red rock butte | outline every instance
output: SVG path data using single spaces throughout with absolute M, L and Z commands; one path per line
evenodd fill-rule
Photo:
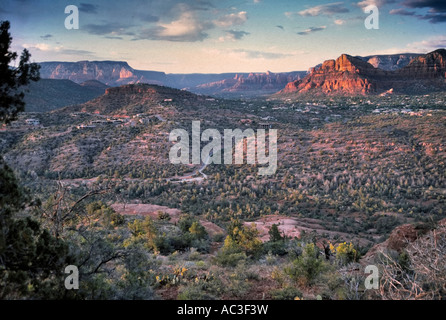
M 281 91 L 277 94 L 288 94 L 295 93 L 300 94 L 333 95 L 358 95 L 379 94 L 392 89 L 397 93 L 421 93 L 439 90 L 446 89 L 446 49 L 440 49 L 415 58 L 407 66 L 395 71 L 388 71 L 377 68 L 365 61 L 359 58 L 344 54 L 335 60 L 328 60 L 323 63 L 321 67 L 312 69 L 310 73 L 303 79 L 291 82 Z

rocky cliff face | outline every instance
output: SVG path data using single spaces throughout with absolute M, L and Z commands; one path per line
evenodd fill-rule
M 378 55 L 362 57 L 356 57 L 369 63 L 375 67 L 387 71 L 394 71 L 402 68 L 406 66 L 414 59 L 422 55 L 423 54 L 404 53 L 406 54 L 386 55 Z
M 286 86 L 282 93 L 291 93 L 295 92 L 304 93 L 308 93 L 312 92 L 317 93 L 328 94 L 340 92 L 351 95 L 366 94 L 376 91 L 376 86 L 366 75 L 380 76 L 383 71 L 375 68 L 370 64 L 359 59 L 345 54 L 335 60 L 328 60 L 323 63 L 321 67 L 312 69 L 309 75 L 305 77 L 302 81 L 294 81 Z
M 403 77 L 414 79 L 446 79 L 446 49 L 440 49 L 426 55 L 420 56 L 411 61 L 411 63 L 406 67 L 398 70 L 397 74 Z
M 67 79 L 77 83 L 81 83 L 90 80 L 96 80 L 111 86 L 117 86 L 127 84 L 142 83 L 161 84 L 165 77 L 165 74 L 161 72 L 149 71 L 139 71 L 132 68 L 126 62 L 118 61 L 80 61 L 78 62 L 46 62 L 40 63 L 41 67 L 40 72 L 42 78 L 53 79 Z
M 388 253 L 392 251 L 400 253 L 419 238 L 423 237 L 435 228 L 431 225 L 418 223 L 419 224 L 407 224 L 401 225 L 395 228 L 390 234 L 387 240 L 381 243 L 375 245 L 368 251 L 366 255 L 362 257 L 360 262 L 365 265 L 374 264 L 380 262 L 380 253 L 383 252 Z M 446 219 L 443 219 L 437 222 L 438 226 L 446 226 Z
M 392 89 L 397 93 L 423 93 L 436 90 L 446 90 L 446 84 L 445 80 L 446 76 L 446 50 L 440 49 L 428 54 L 416 57 L 406 66 L 395 71 L 388 71 L 377 68 L 360 58 L 354 57 L 344 54 L 335 60 L 328 60 L 323 63 L 321 67 L 312 69 L 310 73 L 302 80 L 288 83 L 284 90 L 280 91 L 279 94 L 288 94 L 293 93 L 302 94 L 345 95 L 358 95 L 377 94 Z
M 237 75 L 233 78 L 201 85 L 198 86 L 192 91 L 207 94 L 218 94 L 222 95 L 227 94 L 263 94 L 272 93 L 282 89 L 291 81 L 297 80 L 304 76 L 305 72 L 275 73 L 268 71 L 265 73 L 251 73 L 247 75 Z

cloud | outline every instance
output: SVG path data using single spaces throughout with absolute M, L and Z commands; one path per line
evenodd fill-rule
M 240 11 L 242 12 L 228 14 L 222 16 L 216 20 L 214 20 L 214 24 L 219 27 L 225 27 L 225 28 L 238 25 L 243 25 L 247 20 L 248 19 L 246 11 Z
M 434 36 L 429 38 L 425 40 L 413 42 L 406 45 L 405 47 L 391 48 L 387 50 L 376 52 L 376 54 L 399 54 L 404 52 L 413 53 L 427 53 L 435 50 L 441 48 L 446 48 L 446 35 L 441 35 L 439 36 Z
M 70 55 L 74 55 L 79 56 L 77 55 L 84 56 L 94 56 L 95 54 L 94 52 L 85 50 L 73 49 L 62 49 L 57 52 L 60 52 L 61 54 Z
M 395 12 L 394 14 L 406 15 L 410 15 L 415 16 L 419 19 L 424 20 L 428 20 L 429 22 L 434 24 L 439 23 L 446 22 L 446 1 L 442 0 L 406 0 L 401 3 L 406 7 L 412 9 L 420 9 L 427 8 L 429 9 L 428 13 L 424 14 L 416 14 L 409 11 L 402 9 L 391 10 Z
M 434 14 L 430 13 L 420 17 L 418 18 L 425 20 L 429 20 L 430 23 L 434 23 L 433 24 L 446 22 L 446 13 L 436 13 Z
M 40 51 L 50 51 L 51 49 L 50 45 L 49 45 L 45 43 L 30 44 L 24 43 L 22 46 L 27 49 L 32 49 Z
M 123 40 L 123 37 L 117 36 L 106 36 L 103 38 L 114 40 Z
M 394 15 L 413 16 L 415 15 L 415 12 L 412 12 L 402 8 L 398 8 L 400 9 L 394 9 L 390 10 L 389 14 Z
M 32 50 L 40 51 L 50 53 L 57 53 L 67 55 L 73 55 L 90 56 L 94 56 L 95 54 L 94 52 L 86 50 L 73 49 L 69 49 L 65 48 L 62 46 L 57 46 L 53 47 L 45 43 L 29 44 L 24 43 L 22 46 L 27 49 Z
M 301 32 L 297 32 L 298 35 L 308 35 L 315 32 L 322 31 L 327 28 L 325 27 L 327 26 L 321 26 L 319 27 L 311 27 Z
M 139 18 L 144 22 L 157 22 L 161 19 L 157 16 L 149 14 L 141 13 L 140 15 L 139 13 Z
M 437 37 L 432 37 L 426 40 L 421 41 L 419 42 L 415 42 L 408 45 L 409 48 L 420 52 L 428 52 L 441 48 L 446 48 L 446 36 L 435 36 Z
M 293 56 L 293 54 L 277 52 L 269 52 L 263 51 L 249 50 L 237 49 L 232 51 L 234 53 L 240 57 L 238 58 L 251 59 L 256 59 L 269 60 L 280 59 L 288 57 Z
M 304 16 L 318 16 L 322 15 L 331 16 L 335 14 L 344 13 L 350 12 L 349 11 L 349 9 L 345 7 L 343 2 L 334 2 L 336 3 L 332 3 L 321 5 L 315 6 L 302 11 L 298 12 L 299 15 Z
M 80 3 L 79 7 L 78 8 L 80 12 L 95 14 L 99 13 L 97 12 L 98 6 L 96 5 L 84 3 Z
M 190 10 L 197 11 L 207 11 L 215 7 L 212 1 L 204 0 L 196 0 L 192 1 L 185 1 L 187 2 L 187 6 Z M 180 6 L 185 4 L 183 0 L 180 0 L 178 1 Z
M 88 24 L 82 27 L 82 30 L 90 34 L 95 35 L 108 35 L 115 36 L 126 35 L 131 36 L 135 33 L 128 31 L 131 26 L 129 25 L 121 25 L 117 23 L 113 22 L 109 22 L 111 23 L 97 24 Z
M 436 36 L 428 38 L 428 39 L 417 42 L 415 42 L 408 44 L 406 49 L 411 51 L 420 52 L 430 52 L 440 48 L 446 48 L 446 35 L 442 35 L 440 36 Z
M 54 36 L 50 34 L 47 34 L 39 37 L 42 38 L 44 40 L 48 40 Z
M 202 41 L 209 37 L 207 31 L 215 27 L 215 24 L 210 20 L 208 11 L 215 7 L 210 1 L 202 0 L 194 0 L 186 3 L 182 2 L 170 7 L 168 10 L 157 16 L 153 15 L 145 16 L 146 22 L 156 22 L 156 24 L 140 29 L 132 40 L 157 40 L 181 42 L 191 42 Z
M 159 23 L 156 27 L 145 29 L 139 33 L 136 39 L 161 40 L 185 42 L 189 42 L 202 41 L 208 37 L 208 35 L 205 31 L 213 28 L 213 24 L 207 21 L 203 21 L 192 11 L 186 11 L 181 14 L 179 18 L 170 22 L 164 23 Z
M 227 41 L 225 40 L 235 41 L 240 40 L 245 36 L 250 34 L 249 32 L 233 30 L 226 30 L 226 35 L 225 37 L 221 37 L 220 36 L 219 41 Z
M 396 2 L 396 0 L 364 0 L 357 3 L 355 5 L 363 9 L 370 5 L 373 5 L 378 7 L 379 8 L 383 7 L 384 5 L 391 4 Z
M 430 8 L 429 12 L 434 13 L 446 13 L 446 1 L 442 0 L 405 0 L 404 2 L 403 0 L 403 5 L 410 8 Z

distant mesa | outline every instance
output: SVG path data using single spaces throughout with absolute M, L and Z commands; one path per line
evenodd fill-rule
M 109 86 L 116 86 L 134 83 L 141 83 L 162 84 L 165 80 L 166 76 L 164 72 L 148 71 L 142 71 L 136 70 L 129 66 L 127 62 L 121 61 L 81 61 L 77 62 L 40 62 L 41 67 L 40 72 L 42 78 L 53 79 L 68 79 L 79 84 L 86 81 L 96 80 Z
M 357 95 L 401 93 L 406 94 L 422 94 L 434 91 L 446 90 L 446 49 L 439 49 L 424 55 L 410 54 L 407 58 L 403 55 L 365 58 L 355 57 L 345 54 L 334 60 L 327 60 L 319 68 L 313 68 L 309 74 L 303 79 L 290 82 L 277 95 L 284 95 L 295 94 L 302 95 L 306 94 L 319 95 Z M 393 61 L 391 65 L 405 65 L 409 56 L 413 56 L 410 62 L 403 67 L 396 69 L 386 64 L 386 70 L 373 66 L 370 62 L 380 65 L 382 61 Z
M 406 66 L 414 59 L 424 54 L 408 53 L 403 54 L 385 55 L 375 55 L 363 57 L 357 56 L 356 57 L 371 64 L 376 68 L 388 71 L 394 71 L 402 68 Z
M 299 80 L 305 76 L 306 72 L 299 71 L 286 73 L 273 73 L 269 71 L 265 73 L 249 73 L 248 75 L 240 74 L 236 74 L 233 78 L 201 85 L 191 90 L 194 92 L 213 95 L 244 95 L 246 96 L 272 94 L 284 88 L 286 84 L 292 81 Z
M 300 71 L 284 73 L 272 73 L 270 70 L 265 73 L 235 73 L 213 74 L 167 74 L 163 72 L 136 70 L 129 66 L 127 62 L 121 61 L 81 61 L 77 62 L 41 62 L 41 77 L 47 79 L 67 79 L 79 84 L 89 81 L 98 81 L 112 87 L 130 84 L 146 83 L 167 86 L 179 89 L 184 89 L 198 94 L 219 95 L 260 95 L 271 94 L 283 89 L 288 82 L 303 78 L 307 73 Z

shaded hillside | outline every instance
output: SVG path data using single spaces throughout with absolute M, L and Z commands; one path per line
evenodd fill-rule
M 81 84 L 74 83 L 73 81 L 67 80 L 41 79 L 37 82 L 31 82 L 29 86 L 25 89 L 25 111 L 30 112 L 45 112 L 71 105 L 84 103 L 105 93 L 107 86 L 97 81 L 88 81 Z
M 130 84 L 119 87 L 114 87 L 106 89 L 105 94 L 93 100 L 80 105 L 70 107 L 69 111 L 79 111 L 91 113 L 108 114 L 115 114 L 132 115 L 147 112 L 150 108 L 164 104 L 180 104 L 183 106 L 193 106 L 205 101 L 205 97 L 198 96 L 190 92 L 162 86 L 145 84 Z

